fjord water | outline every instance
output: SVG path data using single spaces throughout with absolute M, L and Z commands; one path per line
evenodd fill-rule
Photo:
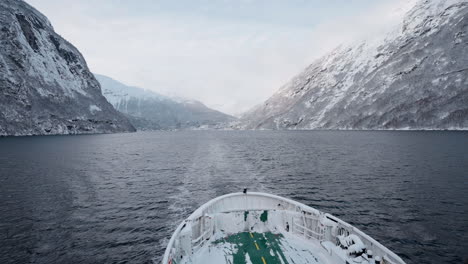
M 149 263 L 159 260 L 175 227 L 197 207 L 212 198 L 247 187 L 251 190 L 268 192 L 288 197 L 339 217 L 364 231 L 398 254 L 409 263 L 462 263 L 468 256 L 468 132 L 413 132 L 275 131 L 186 131 L 182 132 L 144 132 L 129 134 L 4 138 L 0 138 L 0 263 Z

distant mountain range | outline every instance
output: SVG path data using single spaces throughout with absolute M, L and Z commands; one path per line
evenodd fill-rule
M 101 93 L 99 84 L 87 67 L 86 61 L 76 48 L 56 33 L 46 17 L 22 0 L 0 0 L 0 136 L 11 135 L 36 135 L 127 132 L 136 131 L 129 121 L 109 104 Z
M 419 0 L 395 29 L 383 38 L 371 39 L 352 45 L 342 46 L 313 63 L 303 72 L 295 77 L 264 103 L 243 115 L 240 127 L 250 129 L 468 129 L 468 4 L 466 0 Z
M 170 98 L 155 92 L 132 86 L 128 86 L 109 77 L 101 75 L 94 74 L 101 84 L 103 94 L 112 105 L 119 111 L 125 114 L 138 130 L 182 129 L 199 128 L 213 128 L 222 127 L 232 121 L 237 120 L 234 117 L 209 108 L 199 101 Z

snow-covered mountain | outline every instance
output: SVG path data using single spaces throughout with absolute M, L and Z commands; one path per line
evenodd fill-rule
M 136 128 L 140 130 L 148 130 L 171 129 L 208 127 L 217 127 L 236 119 L 231 116 L 209 108 L 199 101 L 190 100 L 176 99 L 161 95 L 151 91 L 136 87 L 128 86 L 106 76 L 94 74 L 101 84 L 104 95 L 111 104 L 119 111 L 125 114 Z
M 56 33 L 46 17 L 22 0 L 0 0 L 0 135 L 35 135 L 58 134 L 103 133 L 131 131 L 135 130 L 128 120 L 108 103 L 101 93 L 100 85 L 89 70 L 83 57 L 77 49 Z
M 347 46 L 342 46 L 315 62 L 285 85 L 263 104 L 251 110 L 242 117 L 243 127 L 251 129 L 468 129 L 468 0 L 421 0 L 414 3 L 404 17 L 403 21 L 384 37 L 367 40 Z

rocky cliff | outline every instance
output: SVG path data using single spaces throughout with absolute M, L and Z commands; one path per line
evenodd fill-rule
M 100 85 L 88 68 L 85 60 L 78 50 L 54 31 L 53 27 L 46 17 L 22 0 L 0 0 L 0 135 L 37 135 L 60 134 L 105 133 L 134 131 L 134 127 L 130 123 L 123 115 L 117 112 L 101 93 Z

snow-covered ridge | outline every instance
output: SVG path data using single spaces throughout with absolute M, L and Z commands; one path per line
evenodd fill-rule
M 77 49 L 54 31 L 52 26 L 46 17 L 22 0 L 1 0 L 0 5 L 0 87 L 0 135 L 74 134 L 79 133 L 103 133 L 125 131 L 134 131 L 132 125 L 106 101 L 101 92 L 99 84 L 90 72 L 82 55 Z
M 13 9 L 18 13 L 23 14 L 32 14 L 33 16 L 33 20 L 37 20 L 41 23 L 45 25 L 49 28 L 53 29 L 53 27 L 51 23 L 48 18 L 37 10 L 37 9 L 30 5 L 25 2 L 24 0 L 10 1 L 5 0 L 2 4 L 2 7 L 6 8 Z
M 406 13 L 397 24 L 386 34 L 339 47 L 329 54 L 319 59 L 285 85 L 262 105 L 246 113 L 243 118 L 246 128 L 295 129 L 391 129 L 407 127 L 414 129 L 443 129 L 468 127 L 465 107 L 461 102 L 467 97 L 466 76 L 461 70 L 466 69 L 466 34 L 467 0 L 423 0 L 417 2 L 411 1 L 398 11 Z M 459 94 L 458 100 L 451 100 L 446 93 L 441 92 L 442 89 L 451 89 L 453 93 Z
M 124 84 L 116 81 L 106 76 L 98 74 L 95 75 L 101 85 L 102 91 L 103 94 L 110 103 L 114 106 L 118 104 L 122 101 L 126 101 L 132 98 L 150 98 L 158 100 L 168 100 L 170 99 L 153 91 L 143 89 L 138 87 L 130 86 Z
M 161 95 L 155 92 L 137 87 L 129 86 L 105 76 L 96 74 L 95 76 L 101 84 L 103 93 L 109 102 L 119 111 L 127 115 L 138 129 L 145 130 L 201 128 L 209 127 L 213 128 L 217 128 L 235 119 L 235 118 L 215 110 L 209 108 L 202 103 L 198 101 L 179 98 L 175 99 L 167 96 Z

